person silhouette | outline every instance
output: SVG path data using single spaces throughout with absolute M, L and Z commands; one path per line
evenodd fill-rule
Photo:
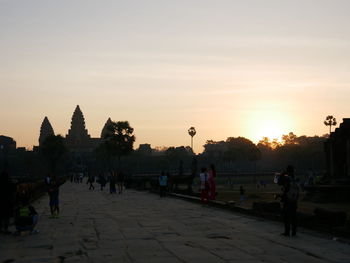
M 284 232 L 281 234 L 285 236 L 291 236 L 289 235 L 295 236 L 297 232 L 297 210 L 299 194 L 299 187 L 295 179 L 294 174 L 294 168 L 292 165 L 288 165 L 286 170 L 283 174 L 279 179 L 279 183 L 282 187 L 281 201 L 283 204 L 283 212 L 284 228 Z

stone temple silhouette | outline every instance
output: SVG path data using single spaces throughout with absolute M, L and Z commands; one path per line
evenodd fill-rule
M 70 151 L 77 152 L 92 152 L 103 140 L 108 132 L 109 132 L 107 128 L 112 122 L 110 118 L 106 122 L 101 132 L 101 138 L 92 138 L 88 133 L 88 131 L 85 126 L 85 121 L 84 116 L 78 104 L 73 114 L 71 122 L 71 126 L 65 138 L 65 142 L 67 147 Z M 41 125 L 40 131 L 39 142 L 39 147 L 43 143 L 46 138 L 51 135 L 54 135 L 54 131 L 49 119 L 45 117 Z

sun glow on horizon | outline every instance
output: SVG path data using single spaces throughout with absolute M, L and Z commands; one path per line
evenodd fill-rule
M 268 110 L 255 112 L 250 116 L 248 125 L 249 129 L 247 133 L 252 140 L 257 143 L 265 137 L 269 138 L 270 141 L 276 140 L 281 143 L 282 139 L 282 135 L 287 134 L 293 130 L 290 130 L 293 125 L 291 120 L 286 114 L 276 110 L 275 111 Z

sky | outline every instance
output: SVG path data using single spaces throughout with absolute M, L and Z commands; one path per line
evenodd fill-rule
M 150 143 L 152 147 L 190 145 L 190 137 L 186 131 L 193 125 L 198 131 L 194 138 L 194 150 L 199 153 L 207 140 L 224 140 L 228 137 L 242 136 L 257 142 L 264 136 L 275 138 L 290 132 L 300 135 L 324 135 L 329 129 L 322 123 L 327 115 L 334 115 L 340 124 L 342 118 L 350 117 L 350 15 L 350 1 L 344 0 L 210 0 L 139 0 L 121 1 L 63 0 L 59 1 L 41 0 L 0 0 L 0 134 L 12 137 L 17 141 L 17 145 L 29 148 L 37 144 L 41 122 L 47 115 L 56 134 L 67 134 L 74 109 L 79 104 L 85 117 L 86 127 L 92 137 L 99 137 L 104 124 L 109 117 L 115 121 L 128 121 L 135 130 L 137 148 L 140 143 Z

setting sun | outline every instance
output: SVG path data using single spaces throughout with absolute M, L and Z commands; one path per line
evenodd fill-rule
M 260 141 L 263 137 L 267 137 L 271 140 L 276 139 L 280 141 L 283 134 L 288 134 L 292 129 L 292 123 L 291 119 L 286 115 L 288 114 L 281 111 L 269 109 L 270 110 L 264 110 L 257 112 L 252 113 L 252 116 L 248 118 L 248 125 L 249 129 L 248 134 L 250 135 L 249 138 L 256 142 Z
M 268 137 L 270 140 L 277 139 L 280 141 L 283 133 L 282 129 L 277 121 L 273 120 L 268 120 L 265 124 L 264 122 L 264 126 L 261 126 L 261 128 L 256 130 L 257 136 L 260 139 L 264 137 Z

